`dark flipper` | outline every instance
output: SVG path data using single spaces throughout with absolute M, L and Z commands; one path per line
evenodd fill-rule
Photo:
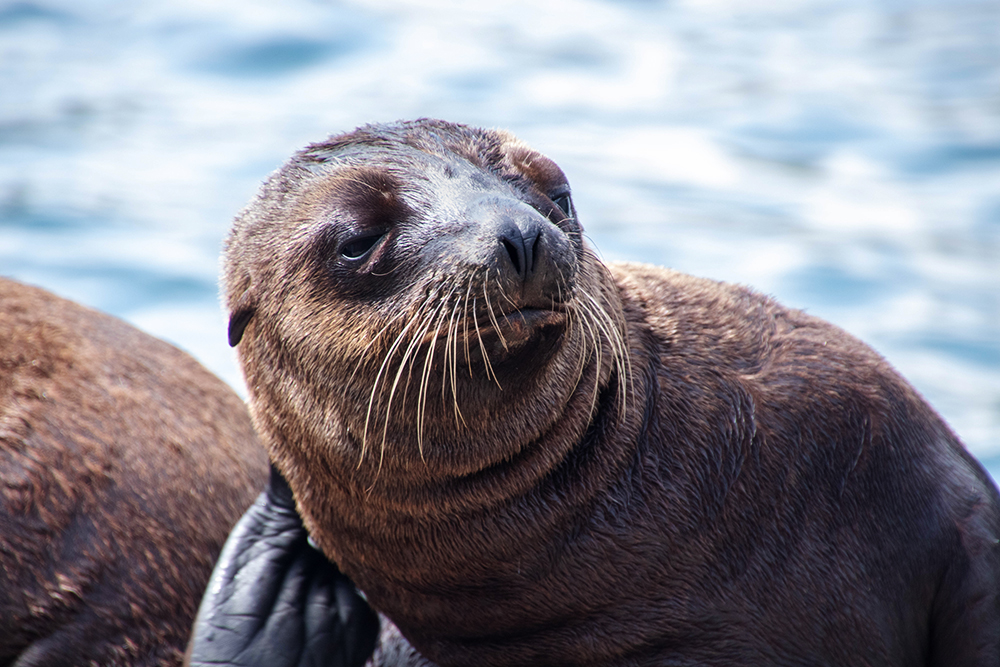
M 322 553 L 310 546 L 287 483 L 272 466 L 269 489 L 262 493 L 233 529 L 212 575 L 196 619 L 186 664 L 199 667 L 239 666 L 244 667 L 361 667 L 372 653 L 379 630 L 379 619 L 351 583 Z

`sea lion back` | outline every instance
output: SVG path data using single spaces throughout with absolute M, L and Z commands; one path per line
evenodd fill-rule
M 199 598 L 229 529 L 263 486 L 268 467 L 240 398 L 183 352 L 120 321 L 25 285 L 0 279 L 0 535 L 0 665 L 179 665 Z

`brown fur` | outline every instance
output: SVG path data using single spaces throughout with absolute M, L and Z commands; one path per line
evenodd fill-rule
M 228 531 L 264 485 L 268 466 L 242 402 L 231 390 L 184 353 L 120 321 L 25 285 L 0 279 L 0 631 L 0 665 L 179 665 L 199 599 Z
M 508 135 L 430 120 L 363 128 L 306 148 L 270 179 L 235 224 L 226 252 L 226 295 L 258 429 L 293 490 L 307 527 L 323 549 L 422 653 L 442 665 L 716 665 L 749 664 L 980 665 L 1000 661 L 1000 498 L 988 477 L 937 415 L 880 356 L 838 328 L 745 289 L 643 265 L 602 265 L 583 243 L 561 170 Z M 494 220 L 535 221 L 545 219 L 538 251 L 545 276 L 514 280 L 521 256 L 502 250 Z M 369 255 L 352 259 L 355 241 L 377 237 Z

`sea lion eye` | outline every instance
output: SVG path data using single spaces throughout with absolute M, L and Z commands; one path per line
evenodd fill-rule
M 571 217 L 572 204 L 571 203 L 570 195 L 568 192 L 557 195 L 552 198 L 553 203 L 567 216 Z
M 351 239 L 341 247 L 340 254 L 346 259 L 353 260 L 357 260 L 366 256 L 383 237 L 385 234 L 371 234 L 355 237 Z

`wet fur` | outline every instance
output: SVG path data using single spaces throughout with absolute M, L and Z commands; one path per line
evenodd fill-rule
M 1000 662 L 1000 499 L 987 474 L 922 398 L 877 353 L 839 329 L 747 289 L 635 264 L 602 265 L 583 243 L 574 216 L 561 216 L 553 204 L 568 187 L 558 167 L 506 134 L 433 121 L 366 127 L 305 149 L 273 176 L 237 221 L 226 248 L 226 288 L 256 424 L 295 494 L 306 525 L 321 546 L 420 651 L 440 664 L 709 665 L 755 664 L 982 665 Z M 512 196 L 547 218 L 575 249 L 561 260 L 559 288 L 546 292 L 567 316 L 545 329 L 504 324 L 500 340 L 494 309 L 513 312 L 482 266 L 494 266 L 450 235 L 465 233 L 461 216 L 442 206 L 482 185 L 505 207 Z M 334 261 L 346 230 L 403 229 L 376 250 L 367 273 L 352 273 Z
M 202 590 L 229 530 L 265 483 L 268 465 L 240 398 L 186 354 L 115 319 L 71 303 L 36 288 L 0 279 L 0 661 L 0 665 L 130 665 L 179 665 Z

